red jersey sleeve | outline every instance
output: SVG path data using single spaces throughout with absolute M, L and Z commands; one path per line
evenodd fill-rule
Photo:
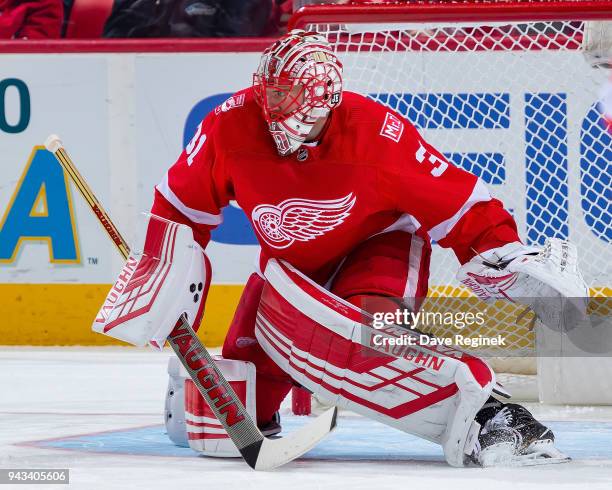
M 519 240 L 515 222 L 499 200 L 492 198 L 482 180 L 449 162 L 444 156 L 424 140 L 415 128 L 405 120 L 400 120 L 405 126 L 402 136 L 394 148 L 397 153 L 391 166 L 394 170 L 391 184 L 395 202 L 399 209 L 413 217 L 417 227 L 422 227 L 441 247 L 452 248 L 461 263 L 465 263 L 478 253 Z
M 194 231 L 194 237 L 203 248 L 210 241 L 210 232 L 222 222 L 221 209 L 226 206 L 233 197 L 232 185 L 224 163 L 219 125 L 219 117 L 211 112 L 199 125 L 192 139 L 155 189 L 155 197 L 151 212 L 164 218 L 191 226 Z

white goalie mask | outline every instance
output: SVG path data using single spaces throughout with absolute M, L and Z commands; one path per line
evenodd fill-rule
M 253 84 L 257 101 L 261 107 L 280 155 L 289 155 L 298 149 L 308 136 L 317 120 L 328 115 L 331 109 L 340 105 L 342 97 L 342 66 L 326 39 L 318 33 L 293 30 L 264 51 L 257 71 L 254 75 Z

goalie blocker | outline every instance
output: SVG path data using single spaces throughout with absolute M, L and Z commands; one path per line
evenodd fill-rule
M 186 314 L 189 323 L 196 330 L 201 322 L 211 277 L 210 262 L 199 245 L 194 241 L 192 232 L 189 227 L 145 213 L 145 218 L 140 220 L 140 243 L 136 244 L 104 302 L 92 326 L 93 330 L 138 346 L 144 346 L 149 343 L 160 351 L 180 315 Z

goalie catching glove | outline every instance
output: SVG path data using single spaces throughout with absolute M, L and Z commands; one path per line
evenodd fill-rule
M 530 247 L 515 242 L 488 251 L 476 256 L 460 268 L 457 275 L 459 281 L 470 288 L 480 299 L 487 301 L 498 299 L 505 299 L 525 305 L 531 308 L 539 319 L 550 328 L 561 331 L 567 331 L 585 316 L 588 297 L 588 288 L 578 268 L 577 249 L 572 243 L 556 238 L 547 238 L 543 248 Z

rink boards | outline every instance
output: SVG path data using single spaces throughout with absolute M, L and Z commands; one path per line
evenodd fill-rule
M 128 240 L 132 242 L 138 213 L 150 209 L 154 186 L 160 181 L 166 168 L 172 164 L 202 118 L 235 91 L 249 84 L 259 55 L 251 52 L 233 53 L 114 54 L 88 52 L 65 54 L 1 54 L 3 71 L 0 77 L 0 148 L 3 172 L 0 178 L 0 307 L 4 313 L 1 344 L 13 345 L 99 345 L 119 342 L 90 332 L 89 327 L 121 265 L 121 259 L 77 191 L 70 187 L 52 156 L 41 145 L 50 133 L 59 134 L 78 168 Z M 214 282 L 209 294 L 203 335 L 210 345 L 220 345 L 257 252 L 252 239 L 242 244 L 243 229 L 249 226 L 240 209 L 233 209 L 240 222 L 226 224 L 207 250 L 215 266 Z
M 199 121 L 230 94 L 250 84 L 259 56 L 257 52 L 97 53 L 85 51 L 65 54 L 27 53 L 0 55 L 3 69 L 0 79 L 0 151 L 3 159 L 0 182 L 0 307 L 4 313 L 1 343 L 12 345 L 91 345 L 111 343 L 111 339 L 90 333 L 89 326 L 121 264 L 122 260 L 77 192 L 71 188 L 51 155 L 40 146 L 51 132 L 61 136 L 72 158 L 128 240 L 133 241 L 138 213 L 150 209 L 154 187 L 191 137 Z M 257 250 L 255 235 L 241 210 L 232 204 L 224 212 L 224 223 L 215 231 L 207 251 L 213 263 L 214 274 L 203 327 L 205 340 L 211 345 L 220 345 L 245 281 L 251 271 Z M 592 223 L 573 210 L 568 216 L 567 231 L 590 237 L 589 248 L 598 253 L 609 252 L 609 229 L 592 231 Z M 454 87 L 452 77 L 437 73 L 436 92 L 461 90 L 467 94 L 498 90 L 494 87 Z M 458 131 L 464 134 L 465 150 L 486 152 L 481 133 L 464 128 L 438 128 L 442 131 Z M 517 94 L 510 94 L 507 131 L 522 131 L 520 111 L 515 111 Z M 585 117 L 598 101 L 594 100 L 582 107 L 568 101 L 569 117 Z M 568 135 L 569 157 L 576 159 L 581 147 L 577 134 Z M 579 202 L 579 182 L 571 180 L 565 202 Z M 435 284 L 448 284 L 453 273 L 448 269 L 433 278 Z M 516 215 L 523 232 L 529 219 L 523 205 Z M 539 90 L 556 91 L 554 86 L 526 88 L 529 93 Z M 438 145 L 436 131 L 428 130 L 426 136 Z M 502 197 L 508 190 L 504 181 L 497 186 Z

